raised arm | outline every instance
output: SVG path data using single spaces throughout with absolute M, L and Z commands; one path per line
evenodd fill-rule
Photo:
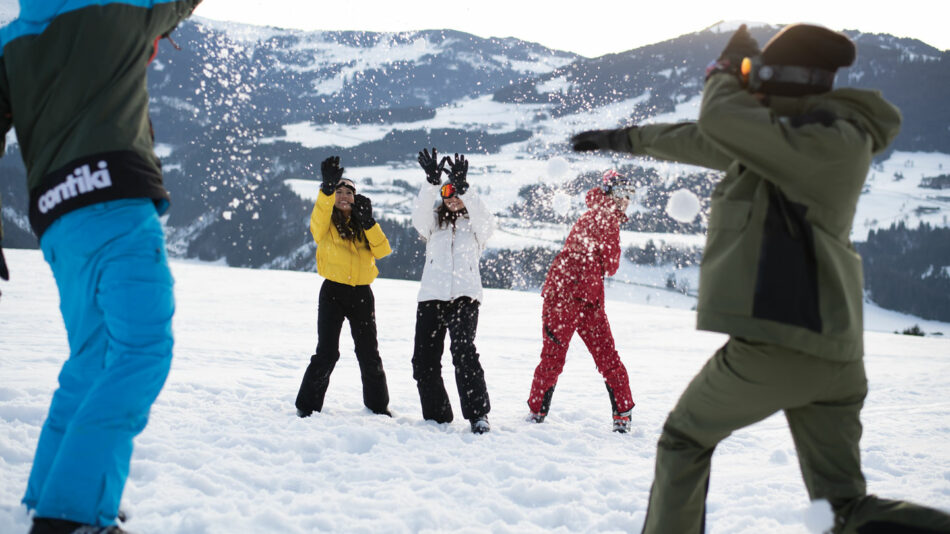
M 628 134 L 631 145 L 631 154 L 651 156 L 658 159 L 700 166 L 715 170 L 725 171 L 732 162 L 732 158 L 703 136 L 696 123 L 692 122 L 644 125 L 630 130 Z
M 375 258 L 379 259 L 388 255 L 392 252 L 388 239 L 373 216 L 373 212 L 371 200 L 367 197 L 358 193 L 354 198 L 352 216 L 355 217 L 363 229 L 371 251 Z
M 431 153 L 426 148 L 419 152 L 418 161 L 426 176 L 426 181 L 420 189 L 413 206 L 412 219 L 413 225 L 426 241 L 435 229 L 436 222 L 433 208 L 434 204 L 439 195 L 442 174 L 445 172 L 445 165 L 449 158 L 445 157 L 439 162 L 437 150 L 434 146 Z
M 314 240 L 317 243 L 324 239 L 330 227 L 332 211 L 335 199 L 333 195 L 328 195 L 321 190 L 318 194 L 317 200 L 311 214 L 310 223 L 310 230 Z
M 716 170 L 725 170 L 732 161 L 727 154 L 703 137 L 694 121 L 681 123 L 666 123 L 636 126 L 613 130 L 592 130 L 579 133 L 571 138 L 573 150 L 581 152 L 588 151 L 613 151 L 653 157 L 664 160 L 701 166 Z
M 466 207 L 475 236 L 483 251 L 485 248 L 488 240 L 494 232 L 495 226 L 494 217 L 481 198 L 475 191 L 470 189 L 466 194 L 460 196 Z
M 391 254 L 392 250 L 389 242 L 381 227 L 377 222 L 372 227 L 364 231 L 369 244 L 369 247 L 373 255 L 376 259 L 380 259 Z
M 434 211 L 434 205 L 439 196 L 439 186 L 431 184 L 427 182 L 422 185 L 418 194 L 414 202 L 412 214 L 412 222 L 414 227 L 424 239 L 428 239 L 431 234 L 435 229 L 436 219 Z
M 796 124 L 775 112 L 776 102 L 767 108 L 742 87 L 734 76 L 721 74 L 710 77 L 705 88 L 698 126 L 703 135 L 733 159 L 760 175 L 765 176 L 787 193 L 799 198 L 806 197 L 820 205 L 850 191 L 855 185 L 844 181 L 828 180 L 828 176 L 834 176 L 836 167 L 842 176 L 853 174 L 852 167 L 870 165 L 872 138 L 853 122 L 829 112 L 803 124 Z M 892 117 L 880 118 L 899 124 L 901 114 L 893 107 Z M 798 115 L 794 110 L 789 110 L 789 116 Z

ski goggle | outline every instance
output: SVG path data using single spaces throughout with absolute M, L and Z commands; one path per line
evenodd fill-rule
M 794 84 L 813 87 L 818 91 L 831 91 L 836 72 L 823 69 L 798 66 L 782 65 L 764 65 L 761 56 L 744 57 L 740 65 L 740 74 L 742 85 L 751 92 L 759 92 L 765 83 Z
M 458 196 L 457 190 L 453 184 L 447 183 L 441 187 L 440 192 L 442 198 L 445 199 Z

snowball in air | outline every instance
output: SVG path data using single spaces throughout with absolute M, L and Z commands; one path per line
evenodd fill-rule
M 670 195 L 666 208 L 666 212 L 670 217 L 679 222 L 686 223 L 692 222 L 700 211 L 700 202 L 696 195 L 690 191 L 685 189 L 680 189 Z
M 567 160 L 562 157 L 552 157 L 547 164 L 547 173 L 550 178 L 558 178 L 567 174 L 569 170 L 569 164 Z
M 565 217 L 571 209 L 571 196 L 562 191 L 558 191 L 553 194 L 551 202 L 551 208 L 558 214 Z

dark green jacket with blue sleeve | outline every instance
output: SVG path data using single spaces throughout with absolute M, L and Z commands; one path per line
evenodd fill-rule
M 160 163 L 154 152 L 149 117 L 146 71 L 159 37 L 171 31 L 180 21 L 190 15 L 200 0 L 20 0 L 20 16 L 0 31 L 0 135 L 14 126 L 28 175 L 30 223 L 38 237 L 61 215 L 88 205 L 123 198 L 152 198 L 161 212 L 167 208 L 169 196 L 162 183 Z

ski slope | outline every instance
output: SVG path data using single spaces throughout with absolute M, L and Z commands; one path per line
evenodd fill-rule
M 139 534 L 184 534 L 358 532 L 408 533 L 413 532 L 639 532 L 652 479 L 655 446 L 664 418 L 691 377 L 726 337 L 697 331 L 689 308 L 639 304 L 637 288 L 608 286 L 608 311 L 637 404 L 632 435 L 610 432 L 610 408 L 604 385 L 582 343 L 575 337 L 546 422 L 536 426 L 524 422 L 525 401 L 540 347 L 540 297 L 535 293 L 486 290 L 477 340 L 493 405 L 491 433 L 476 437 L 460 417 L 448 353 L 444 373 L 458 419 L 447 426 L 423 422 L 410 364 L 417 282 L 386 280 L 375 281 L 380 348 L 389 382 L 393 419 L 373 415 L 362 407 L 357 365 L 345 327 L 339 363 L 331 381 L 324 412 L 304 420 L 296 417 L 293 404 L 300 379 L 315 344 L 316 302 L 321 278 L 314 273 L 248 270 L 174 260 L 177 300 L 175 361 L 146 431 L 138 438 L 123 502 L 132 517 L 126 528 Z M 866 332 L 870 391 L 864 412 L 863 456 L 869 491 L 889 498 L 906 498 L 950 511 L 950 339 L 888 334 L 894 323 L 949 333 L 948 325 L 868 309 L 869 321 L 878 321 L 884 331 Z M 0 289 L 0 533 L 26 533 L 30 521 L 20 503 L 39 433 L 67 346 L 52 276 L 38 251 L 6 250 L 13 278 Z M 708 533 L 807 533 L 806 518 L 816 519 L 800 478 L 795 451 L 784 418 L 780 414 L 732 435 L 716 450 L 708 502 Z

